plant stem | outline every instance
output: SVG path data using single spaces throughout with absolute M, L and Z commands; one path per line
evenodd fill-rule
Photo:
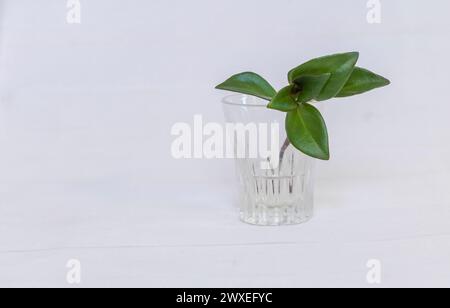
M 279 166 L 279 170 L 281 174 L 282 166 L 285 154 L 291 143 L 290 142 L 288 138 L 287 137 L 280 151 L 280 155 L 279 160 L 280 158 Z

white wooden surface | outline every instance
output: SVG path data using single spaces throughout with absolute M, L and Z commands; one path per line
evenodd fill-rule
M 66 183 L 35 185 L 31 183 L 21 186 L 20 191 L 4 191 L 9 206 L 2 205 L 2 217 L 0 263 L 0 287 L 22 286 L 67 287 L 65 265 L 69 259 L 79 259 L 82 265 L 82 287 L 123 286 L 180 287 L 371 287 L 366 280 L 368 260 L 377 259 L 382 262 L 382 287 L 450 287 L 450 237 L 448 195 L 433 195 L 434 188 L 423 183 L 438 181 L 439 177 L 432 175 L 426 178 L 404 178 L 393 181 L 384 179 L 360 179 L 356 182 L 321 182 L 317 200 L 318 208 L 315 219 L 303 226 L 276 228 L 257 228 L 240 223 L 231 205 L 232 200 L 227 189 L 214 189 L 205 195 L 203 185 L 180 187 L 175 195 L 166 189 L 150 190 L 144 185 L 130 187 L 120 181 L 84 185 L 79 183 Z M 410 197 L 414 190 L 429 191 L 414 198 Z

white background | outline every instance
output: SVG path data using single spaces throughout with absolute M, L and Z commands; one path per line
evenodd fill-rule
M 82 0 L 82 25 L 66 24 L 66 0 L 0 0 L 0 286 L 69 286 L 66 281 L 66 261 L 76 258 L 82 262 L 82 286 L 235 287 L 373 287 L 366 282 L 367 260 L 378 259 L 383 263 L 382 287 L 450 286 L 450 102 L 448 97 L 450 62 L 448 1 L 382 0 L 382 24 L 368 24 L 366 0 L 234 0 L 222 1 L 200 0 Z M 260 73 L 279 88 L 286 83 L 286 71 L 308 59 L 332 53 L 357 50 L 361 52 L 360 64 L 389 78 L 392 86 L 358 97 L 326 102 L 325 115 L 331 135 L 332 161 L 319 164 L 317 179 L 316 218 L 306 225 L 280 228 L 261 228 L 244 225 L 237 220 L 232 162 L 217 160 L 174 160 L 170 153 L 172 125 L 177 122 L 192 123 L 194 114 L 201 114 L 206 121 L 222 122 L 220 100 L 223 95 L 213 87 L 233 73 L 250 70 Z

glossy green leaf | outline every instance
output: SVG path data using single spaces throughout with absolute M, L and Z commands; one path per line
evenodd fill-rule
M 311 60 L 292 70 L 288 73 L 289 82 L 292 83 L 300 77 L 307 75 L 311 75 L 315 76 L 330 73 L 331 75 L 327 83 L 318 96 L 316 100 L 321 101 L 330 99 L 336 96 L 342 89 L 349 79 L 358 60 L 359 56 L 359 52 L 352 52 L 350 53 L 338 54 L 319 58 Z
M 277 110 L 285 112 L 293 111 L 297 109 L 298 105 L 295 100 L 293 90 L 294 92 L 294 86 L 288 86 L 279 91 L 275 96 L 268 106 L 268 108 Z
M 368 70 L 362 68 L 356 67 L 353 72 L 350 78 L 344 87 L 336 97 L 346 97 L 360 94 L 382 87 L 389 85 L 390 81 L 387 79 Z
M 325 160 L 330 160 L 328 134 L 325 122 L 319 111 L 313 106 L 309 104 L 301 104 L 297 110 L 288 113 L 286 120 L 286 129 L 289 140 L 294 147 L 305 154 L 318 159 Z
M 235 75 L 223 83 L 217 86 L 216 89 L 226 90 L 254 96 L 262 98 L 270 101 L 277 93 L 275 89 L 262 77 L 254 73 L 248 72 Z
M 332 74 L 328 73 L 324 74 L 315 76 L 308 75 L 302 76 L 294 80 L 294 84 L 298 86 L 300 90 L 300 94 L 298 95 L 297 100 L 300 103 L 305 103 L 317 99 L 323 89 L 330 78 Z

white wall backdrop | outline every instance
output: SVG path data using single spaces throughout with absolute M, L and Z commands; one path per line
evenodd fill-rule
M 366 1 L 248 1 L 165 1 L 82 1 L 82 25 L 66 24 L 66 1 L 2 0 L 1 68 L 2 110 L 10 135 L 34 127 L 33 133 L 40 136 L 39 130 L 48 130 L 65 135 L 73 133 L 86 134 L 78 143 L 62 146 L 70 158 L 77 159 L 82 151 L 94 147 L 104 151 L 114 165 L 111 171 L 120 169 L 123 164 L 118 152 L 127 151 L 127 163 L 150 167 L 160 177 L 204 180 L 222 177 L 221 162 L 174 162 L 168 153 L 171 127 L 176 121 L 192 121 L 193 113 L 200 113 L 212 121 L 222 120 L 219 100 L 222 94 L 214 91 L 213 86 L 232 73 L 244 70 L 258 71 L 279 86 L 284 84 L 286 71 L 305 60 L 319 55 L 348 50 L 360 50 L 361 64 L 390 77 L 394 85 L 381 92 L 329 104 L 327 114 L 332 138 L 334 159 L 323 171 L 323 175 L 354 176 L 348 169 L 364 174 L 375 171 L 389 176 L 397 172 L 421 172 L 431 167 L 441 167 L 443 141 L 448 135 L 446 116 L 447 106 L 444 90 L 447 84 L 448 24 L 446 13 L 450 5 L 445 1 L 435 1 L 432 5 L 407 1 L 382 1 L 382 24 L 368 24 Z M 66 176 L 80 171 L 78 164 L 71 164 L 54 176 Z M 133 143 L 129 138 L 137 133 L 149 137 L 146 144 Z M 106 139 L 114 136 L 121 139 L 108 144 Z M 38 147 L 45 155 L 49 152 L 47 147 Z M 37 173 L 23 170 L 29 177 Z M 53 174 L 41 164 L 48 176 Z M 59 148 L 58 140 L 50 144 Z M 124 138 L 131 145 L 123 146 Z
M 52 258 L 64 260 L 75 247 L 99 247 L 172 245 L 177 249 L 183 245 L 227 245 L 252 242 L 312 240 L 324 246 L 308 249 L 307 261 L 315 262 L 318 254 L 335 252 L 334 241 L 354 241 L 366 244 L 371 241 L 441 235 L 432 242 L 403 242 L 394 248 L 388 245 L 353 251 L 353 256 L 384 255 L 393 266 L 408 253 L 417 257 L 392 276 L 391 285 L 413 283 L 405 273 L 420 265 L 418 284 L 428 282 L 442 285 L 450 273 L 449 265 L 444 265 L 445 274 L 434 274 L 431 264 L 444 264 L 450 252 L 441 250 L 430 258 L 417 248 L 444 246 L 449 241 L 450 171 L 450 105 L 447 93 L 450 67 L 449 18 L 450 2 L 443 0 L 428 1 L 382 0 L 382 24 L 368 24 L 366 0 L 230 0 L 226 1 L 184 0 L 81 0 L 81 24 L 67 24 L 66 0 L 0 0 L 0 261 L 0 285 L 54 285 L 60 283 Z M 361 51 L 360 64 L 389 78 L 393 83 L 390 87 L 363 96 L 327 102 L 324 111 L 331 135 L 332 161 L 319 164 L 317 202 L 320 217 L 303 229 L 260 230 L 234 224 L 233 214 L 227 214 L 234 201 L 232 161 L 174 160 L 170 154 L 172 124 L 179 122 L 192 122 L 194 114 L 202 114 L 206 121 L 222 121 L 221 94 L 213 87 L 230 75 L 245 70 L 257 71 L 279 87 L 285 84 L 287 70 L 311 58 L 332 53 L 354 50 Z M 190 271 L 172 275 L 165 264 L 160 264 L 159 282 L 174 286 L 173 279 L 185 286 L 258 286 L 307 285 L 306 277 L 298 274 L 290 280 L 254 280 L 245 278 L 248 266 L 238 253 L 227 252 L 229 258 L 238 262 L 236 275 L 224 280 L 200 275 L 190 281 Z M 354 260 L 343 254 L 336 257 L 345 265 L 333 276 L 323 268 L 306 276 L 320 278 L 309 282 L 319 285 L 358 285 L 358 279 L 345 280 Z M 139 279 L 115 281 L 100 269 L 96 283 L 131 284 L 142 282 L 151 285 L 159 281 L 139 276 L 137 269 L 127 267 L 135 254 L 120 259 L 130 276 Z M 43 266 L 36 279 L 24 281 L 26 269 L 18 266 L 15 260 L 28 257 L 21 252 L 32 250 L 39 255 L 29 257 Z M 164 257 L 173 253 L 150 249 L 143 254 Z M 204 254 L 213 260 L 225 252 L 213 250 Z M 49 255 L 41 254 L 46 249 L 60 251 Z M 217 273 L 230 273 L 225 264 Z

